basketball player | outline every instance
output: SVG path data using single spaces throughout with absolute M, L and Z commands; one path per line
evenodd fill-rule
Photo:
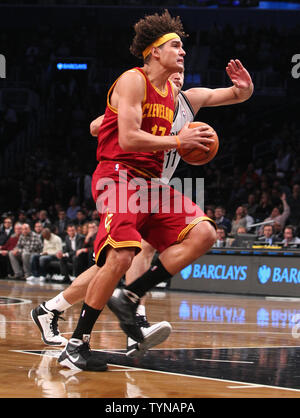
M 136 324 L 136 311 L 140 297 L 158 283 L 158 276 L 166 274 L 170 277 L 209 249 L 215 241 L 215 228 L 199 207 L 169 186 L 151 180 L 161 178 L 165 150 L 181 147 L 187 150 L 196 148 L 208 150 L 206 144 L 212 143 L 212 132 L 206 129 L 184 127 L 178 136 L 170 136 L 176 99 L 169 78 L 174 72 L 183 70 L 185 53 L 181 38 L 185 36 L 180 19 L 172 19 L 167 10 L 161 17 L 157 14 L 141 19 L 135 27 L 136 34 L 131 49 L 135 54 L 144 56 L 144 67 L 130 70 L 121 75 L 111 87 L 104 119 L 99 131 L 97 155 L 99 163 L 93 175 L 92 190 L 100 218 L 100 222 L 95 244 L 95 256 L 97 271 L 88 286 L 79 320 L 71 338 L 57 361 L 62 365 L 76 370 L 101 371 L 107 368 L 105 362 L 90 350 L 89 341 L 94 325 L 119 281 L 130 267 L 133 258 L 141 249 L 142 237 L 161 253 L 155 277 L 136 280 L 117 296 L 110 300 L 109 306 L 118 318 L 124 332 L 139 343 L 156 334 L 162 335 L 161 329 L 141 328 Z M 133 210 L 132 199 L 136 192 L 131 188 L 134 183 L 139 189 L 141 200 L 152 204 L 142 210 Z M 170 212 L 166 216 L 164 195 L 170 195 Z M 174 213 L 180 201 L 183 208 L 181 213 Z M 162 332 L 169 333 L 171 328 L 167 322 Z
M 86 280 L 86 272 L 77 278 L 70 287 L 40 306 L 32 310 L 33 319 L 40 329 L 43 341 L 48 345 L 59 346 L 67 344 L 68 340 L 60 334 L 57 325 L 57 321 L 61 313 L 77 302 L 83 301 L 89 281 L 94 276 L 88 275 Z M 187 121 L 193 121 L 195 113 L 202 107 L 213 105 L 217 106 L 237 103 L 246 100 L 246 96 L 233 96 L 231 87 L 227 88 L 217 89 L 194 88 L 180 93 L 177 97 L 177 102 L 172 129 L 172 134 L 177 134 Z M 142 240 L 142 251 L 134 258 L 131 266 L 126 274 L 126 283 L 129 284 L 149 269 L 155 250 L 151 245 Z M 244 82 L 246 87 L 247 83 L 251 84 L 251 79 L 248 73 L 239 61 L 234 62 L 230 61 L 226 69 L 229 76 L 240 89 Z M 180 157 L 176 150 L 165 152 L 164 167 L 162 177 L 163 181 L 168 181 L 172 176 L 179 162 Z M 148 345 L 144 343 L 138 344 L 128 337 L 127 350 L 128 348 L 128 355 L 140 355 L 144 353 Z M 142 298 L 140 304 L 137 309 L 137 322 L 144 328 L 149 326 L 146 316 L 144 298 Z M 96 119 L 91 124 L 90 129 L 93 136 L 98 137 L 99 129 L 104 118 L 104 114 Z M 183 87 L 184 71 L 173 74 L 170 78 L 179 90 Z
M 210 106 L 218 106 L 239 103 L 247 99 L 248 94 L 252 95 L 252 83 L 250 75 L 239 60 L 231 60 L 226 67 L 227 74 L 237 88 L 251 88 L 246 96 L 242 95 L 234 96 L 232 87 L 216 89 L 198 88 L 193 88 L 183 92 L 181 90 L 184 83 L 184 72 L 177 72 L 170 76 L 170 79 L 178 89 L 177 102 L 172 129 L 172 134 L 177 135 L 185 124 L 193 121 L 200 108 Z M 155 253 L 155 249 L 148 243 L 142 240 L 142 250 L 134 259 L 129 269 L 126 274 L 126 284 L 128 285 L 142 275 L 149 269 Z M 172 177 L 180 160 L 180 156 L 176 149 L 165 152 L 164 164 L 162 176 L 162 181 L 168 183 Z M 127 339 L 127 356 L 142 356 L 149 347 L 144 343 L 138 343 L 129 337 Z M 145 296 L 140 301 L 137 311 L 136 321 L 141 327 L 145 328 L 150 326 L 147 320 L 145 305 Z M 96 120 L 93 129 L 97 130 L 97 123 L 101 120 Z
M 158 77 L 159 72 L 158 69 L 164 68 L 168 76 L 175 70 L 175 63 L 174 59 L 176 56 L 176 65 L 180 66 L 184 53 L 180 39 L 176 33 L 174 39 L 172 34 L 170 39 L 163 38 L 162 48 L 160 45 L 152 45 L 150 49 L 151 60 L 144 66 L 144 71 L 140 70 L 135 70 L 135 75 L 127 73 L 127 78 L 124 74 L 117 82 L 111 97 L 112 103 L 116 99 L 118 106 L 119 132 L 125 133 L 124 127 L 129 128 L 128 121 L 122 119 L 121 113 L 120 109 L 125 105 L 126 112 L 128 112 L 128 105 L 133 117 L 137 109 L 142 105 L 137 106 L 137 103 L 141 103 L 145 93 L 145 82 L 149 90 L 154 90 L 155 83 L 159 87 L 167 85 L 168 94 L 170 97 L 170 86 L 165 80 L 162 84 L 162 77 Z M 181 234 L 182 241 L 177 240 L 172 247 L 167 247 L 165 242 L 166 249 L 161 252 L 159 269 L 161 275 L 169 277 L 199 256 L 210 247 L 215 237 L 214 230 L 209 223 L 210 221 L 194 207 L 195 211 L 195 215 L 199 214 L 203 215 L 196 218 L 194 222 L 188 225 L 184 223 L 175 227 L 185 231 Z M 135 149 L 144 153 L 144 151 L 158 151 L 173 148 L 180 145 L 187 149 L 197 147 L 201 147 L 201 143 L 209 142 L 209 134 L 200 129 L 194 129 L 193 135 L 189 135 L 192 130 L 187 130 L 187 126 L 183 129 L 177 138 L 166 136 L 158 142 L 156 137 L 154 140 L 153 135 L 141 135 L 142 130 L 137 127 L 141 124 L 141 109 L 134 120 L 136 124 L 135 129 L 131 134 L 137 141 L 129 146 L 125 144 L 125 148 L 131 151 Z M 158 277 L 152 277 L 151 283 L 149 288 L 149 282 L 145 287 L 144 279 L 134 282 L 132 289 L 136 290 L 136 295 L 132 292 L 128 288 L 128 292 L 122 292 L 123 305 L 126 305 L 122 312 L 120 312 L 118 298 L 114 297 L 112 301 L 111 306 L 119 318 L 122 327 L 128 335 L 136 337 L 136 341 L 143 341 L 144 337 L 141 333 L 140 329 L 136 326 L 134 315 L 137 303 L 131 301 L 127 296 L 131 292 L 131 298 L 136 299 L 152 287 L 153 282 L 157 282 Z M 97 288 L 97 277 L 101 277 L 98 266 L 93 266 L 82 280 L 82 282 L 89 282 L 86 300 L 83 311 L 84 315 L 81 315 L 77 328 L 82 328 L 76 330 L 73 337 L 83 336 L 82 327 L 90 331 L 95 321 L 95 317 L 99 315 L 101 309 L 96 308 L 104 305 L 103 300 L 106 296 L 101 295 L 103 301 L 99 301 L 101 298 L 95 299 L 96 291 L 89 295 L 90 284 L 95 284 L 91 288 Z M 73 359 L 81 356 L 81 360 L 80 369 L 103 369 L 103 365 L 100 366 L 90 353 L 88 344 L 83 342 L 81 338 L 70 340 L 70 341 L 65 351 L 60 358 L 60 363 L 76 368 L 79 362 Z M 128 249 L 128 242 L 125 243 L 123 251 L 115 249 L 114 245 L 116 241 L 112 240 L 103 262 L 110 275 L 112 270 L 119 273 L 117 279 L 114 284 L 120 280 L 120 271 L 124 272 L 125 268 L 129 265 L 134 255 L 135 251 L 133 251 L 131 245 Z M 122 78 L 128 84 L 141 85 L 141 79 L 143 82 L 143 92 L 141 91 L 139 96 L 141 99 L 130 101 L 126 95 L 128 91 L 122 82 Z M 133 247 L 140 248 L 140 237 L 139 240 L 130 243 Z M 199 244 L 199 233 L 202 233 L 206 243 Z M 166 56 L 173 59 L 173 65 L 166 64 Z M 84 320 L 88 315 L 91 316 L 88 327 Z M 237 100 L 237 92 L 232 92 L 231 99 Z M 112 260 L 116 262 L 109 265 L 115 267 L 108 269 L 109 264 L 107 260 Z M 137 71 L 141 72 L 144 79 L 137 78 Z M 148 229 L 149 238 L 147 239 L 154 241 L 153 237 Z M 111 217 L 102 217 L 109 224 Z M 161 261 L 164 260 L 165 265 L 170 266 L 167 271 Z M 124 312 L 127 317 L 129 312 L 129 321 L 124 320 Z M 70 351 L 77 354 L 68 358 Z M 98 261 L 101 252 L 101 248 L 98 254 Z M 86 302 L 90 299 L 91 301 L 90 305 Z M 109 110 L 106 115 L 111 116 Z M 155 164 L 153 164 L 154 171 L 156 169 Z M 113 291 L 113 285 L 109 288 Z M 152 84 L 148 79 L 152 79 Z M 122 270 L 120 267 L 120 262 L 122 265 Z M 117 108 L 111 109 L 108 107 L 110 111 Z M 160 26 L 166 27 L 165 24 Z M 94 277 L 93 281 L 90 277 Z M 130 312 L 130 308 L 134 309 Z M 110 117 L 107 117 L 108 122 Z M 165 127 L 167 132 L 168 127 Z M 159 155 L 154 156 L 159 158 Z M 101 292 L 98 286 L 99 293 Z
M 238 88 L 250 89 L 246 95 L 234 95 L 232 87 L 219 89 L 193 88 L 181 93 L 184 81 L 184 72 L 177 72 L 170 76 L 170 79 L 178 89 L 177 102 L 172 129 L 172 134 L 177 135 L 185 124 L 193 121 L 200 108 L 210 106 L 218 106 L 239 103 L 247 99 L 249 94 L 253 88 L 250 75 L 239 60 L 231 60 L 228 64 L 226 68 L 227 73 L 234 85 Z M 150 268 L 151 262 L 155 253 L 155 249 L 148 243 L 142 240 L 142 250 L 134 259 L 129 269 L 126 274 L 126 284 L 129 284 L 146 272 Z M 173 175 L 180 160 L 180 156 L 176 149 L 165 152 L 164 164 L 162 176 L 162 181 L 168 183 Z M 128 337 L 127 342 L 127 355 L 134 356 L 139 356 L 144 354 L 147 349 L 147 344 L 137 342 Z M 141 298 L 140 303 L 137 309 L 137 322 L 142 328 L 150 327 L 146 316 L 145 303 L 145 298 Z M 91 132 L 93 136 L 98 136 L 99 129 L 104 117 L 100 117 L 91 123 Z

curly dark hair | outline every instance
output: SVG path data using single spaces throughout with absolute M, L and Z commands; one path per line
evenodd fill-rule
M 130 47 L 130 52 L 135 56 L 139 58 L 143 58 L 142 53 L 147 47 L 160 37 L 168 33 L 176 33 L 181 39 L 189 36 L 184 32 L 182 23 L 179 16 L 172 18 L 168 10 L 164 10 L 162 16 L 157 13 L 153 15 L 149 15 L 140 20 L 134 25 L 134 29 L 136 34 Z

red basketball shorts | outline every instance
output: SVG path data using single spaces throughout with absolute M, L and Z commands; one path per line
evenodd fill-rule
M 157 179 L 146 179 L 145 174 L 123 164 L 114 162 L 100 162 L 93 175 L 92 184 L 92 192 L 100 218 L 100 223 L 94 245 L 95 258 L 97 265 L 102 266 L 105 262 L 106 250 L 108 246 L 115 248 L 136 248 L 136 253 L 140 251 L 142 238 L 150 244 L 160 253 L 171 245 L 183 240 L 187 233 L 198 223 L 205 220 L 214 223 L 194 202 L 169 186 L 162 183 Z

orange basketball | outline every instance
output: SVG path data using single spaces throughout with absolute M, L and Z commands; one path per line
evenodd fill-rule
M 219 141 L 218 136 L 214 129 L 209 125 L 203 122 L 192 122 L 189 124 L 189 128 L 195 128 L 201 126 L 208 126 L 215 134 L 209 138 L 214 139 L 214 143 L 207 145 L 209 147 L 209 151 L 205 151 L 200 149 L 182 150 L 179 147 L 178 152 L 183 160 L 189 164 L 194 165 L 203 165 L 209 162 L 214 158 L 218 151 L 219 145 Z

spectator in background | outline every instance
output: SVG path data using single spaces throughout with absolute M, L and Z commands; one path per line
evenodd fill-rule
M 287 196 L 287 200 L 288 204 L 290 207 L 290 215 L 288 220 L 291 225 L 298 225 L 300 222 L 300 185 L 298 184 L 294 184 L 292 188 L 292 194 L 289 196 Z
M 76 218 L 73 222 L 74 224 L 78 226 L 81 225 L 81 226 L 85 224 L 87 220 L 85 212 L 81 209 L 79 209 L 76 214 Z
M 235 213 L 234 217 L 232 221 L 231 236 L 235 236 L 237 233 L 238 228 L 241 227 L 247 228 L 247 221 L 245 208 L 242 206 L 238 206 Z
M 99 215 L 97 211 L 98 210 L 93 210 L 91 216 L 91 221 L 95 221 L 99 222 Z
M 265 224 L 264 226 L 263 224 L 262 234 L 257 239 L 261 244 L 272 245 L 277 241 L 276 237 L 274 233 L 274 229 L 272 224 Z
M 66 213 L 68 218 L 72 221 L 74 221 L 76 218 L 77 213 L 81 208 L 78 204 L 77 198 L 76 196 L 72 196 L 70 200 L 69 206 Z
M 263 191 L 261 195 L 261 197 L 259 203 L 255 212 L 255 218 L 256 218 L 260 221 L 261 221 L 266 218 L 271 211 L 272 209 L 272 202 L 269 194 L 267 191 Z
M 83 247 L 76 251 L 77 263 L 78 264 L 75 269 L 76 277 L 82 272 L 93 265 L 94 242 L 98 231 L 98 226 L 97 222 L 92 222 L 92 221 L 87 224 L 87 233 L 84 240 Z
M 279 243 L 279 242 L 283 240 L 283 229 L 284 229 L 280 223 L 275 221 L 272 225 L 273 225 L 273 229 L 275 238 L 275 242 Z
M 246 230 L 248 231 L 252 228 L 250 228 L 253 223 L 254 225 L 254 220 L 252 216 L 249 215 L 248 210 L 248 204 L 244 204 L 242 205 L 245 213 L 246 221 Z
M 211 206 L 207 206 L 209 207 L 206 207 L 205 212 L 209 218 L 214 220 L 215 215 L 214 214 L 214 210 Z
M 254 164 L 252 162 L 250 163 L 249 163 L 247 168 L 245 172 L 243 173 L 241 177 L 240 184 L 243 186 L 245 186 L 248 181 L 250 184 L 254 184 L 257 186 L 259 182 L 260 178 L 255 170 Z
M 40 221 L 36 221 L 34 225 L 34 231 L 40 238 L 42 241 L 42 234 L 43 226 L 41 222 Z
M 42 232 L 43 242 L 43 248 L 41 254 L 34 254 L 31 258 L 31 267 L 32 275 L 27 278 L 28 281 L 38 278 L 42 281 L 44 281 L 48 272 L 47 268 L 50 262 L 53 261 L 58 260 L 57 254 L 62 251 L 62 241 L 60 237 L 51 232 L 50 228 L 44 228 Z
M 217 239 L 213 246 L 214 248 L 218 247 L 217 248 L 230 246 L 230 242 L 227 237 L 227 232 L 225 227 L 223 226 L 217 226 L 216 232 L 217 236 Z
M 284 227 L 287 220 L 290 214 L 290 208 L 288 204 L 287 205 L 286 196 L 284 192 L 281 196 L 282 206 L 282 208 L 277 206 L 273 207 L 270 216 L 264 219 L 264 223 L 266 221 L 272 220 L 281 224 L 282 227 Z M 263 226 L 262 226 L 259 233 L 262 234 L 263 232 Z
M 282 242 L 280 243 L 284 246 L 282 247 L 297 248 L 300 246 L 300 238 L 296 236 L 296 231 L 293 225 L 288 225 L 284 228 L 284 232 L 283 234 L 284 238 Z
M 248 215 L 255 219 L 256 217 L 256 213 L 258 205 L 256 201 L 256 197 L 254 193 L 250 193 L 248 196 L 247 201 L 247 211 Z
M 43 210 L 45 209 L 39 211 L 38 218 L 41 223 L 44 229 L 45 228 L 50 228 L 51 226 L 51 222 L 49 218 L 48 219 L 48 214 L 47 210 Z
M 58 219 L 55 223 L 56 228 L 57 226 L 58 235 L 63 239 L 65 238 L 66 234 L 67 224 L 68 226 L 69 221 L 66 215 L 66 211 L 62 209 L 58 212 Z
M 82 258 L 80 253 L 77 257 L 76 252 L 84 247 L 84 241 L 85 237 L 82 235 L 77 233 L 76 228 L 74 224 L 69 224 L 67 228 L 67 234 L 65 238 L 65 244 L 62 251 L 57 254 L 57 256 L 60 262 L 60 275 L 53 276 L 53 280 L 65 283 L 69 283 L 79 274 L 77 274 L 81 267 L 80 263 Z M 70 278 L 69 269 L 70 267 L 72 273 Z
M 3 223 L 3 225 L 0 230 L 0 246 L 4 245 L 13 234 L 14 232 L 13 223 L 11 218 L 9 217 L 5 217 Z
M 27 211 L 27 216 L 29 217 L 28 219 L 28 223 L 29 223 L 31 228 L 34 229 L 34 226 L 35 224 L 38 220 L 38 211 L 35 209 L 29 209 L 31 210 Z
M 239 227 L 238 227 L 236 235 L 234 239 L 232 239 L 231 244 L 232 247 L 244 247 L 244 243 L 241 242 L 240 237 L 242 235 L 247 233 L 247 229 L 245 227 L 241 226 Z
M 31 267 L 30 262 L 31 256 L 35 254 L 39 254 L 42 250 L 42 241 L 35 232 L 31 231 L 30 225 L 26 223 L 22 225 L 22 235 L 21 233 L 17 246 L 13 250 L 9 251 L 9 258 L 14 274 L 11 278 L 18 280 L 23 279 L 23 275 L 25 275 L 25 279 L 31 275 Z
M 19 210 L 18 214 L 17 221 L 18 222 L 22 224 L 27 223 L 28 221 L 27 216 L 26 218 L 26 214 L 24 210 Z
M 278 178 L 282 178 L 285 177 L 288 172 L 290 168 L 291 162 L 291 153 L 289 149 L 285 151 L 283 147 L 280 147 L 277 154 L 277 158 L 275 160 L 276 174 Z
M 0 246 L 0 277 L 7 277 L 7 275 L 11 273 L 11 268 L 10 266 L 8 253 L 13 250 L 16 246 L 18 242 L 20 236 L 22 232 L 22 224 L 18 223 L 17 222 L 14 226 L 14 232 L 9 238 L 6 242 L 5 244 Z
M 218 206 L 215 208 L 214 215 L 214 220 L 218 227 L 219 226 L 223 226 L 226 230 L 226 231 L 228 235 L 231 231 L 231 223 L 230 219 L 227 218 L 223 215 L 225 215 L 225 211 L 224 207 L 220 206 Z

